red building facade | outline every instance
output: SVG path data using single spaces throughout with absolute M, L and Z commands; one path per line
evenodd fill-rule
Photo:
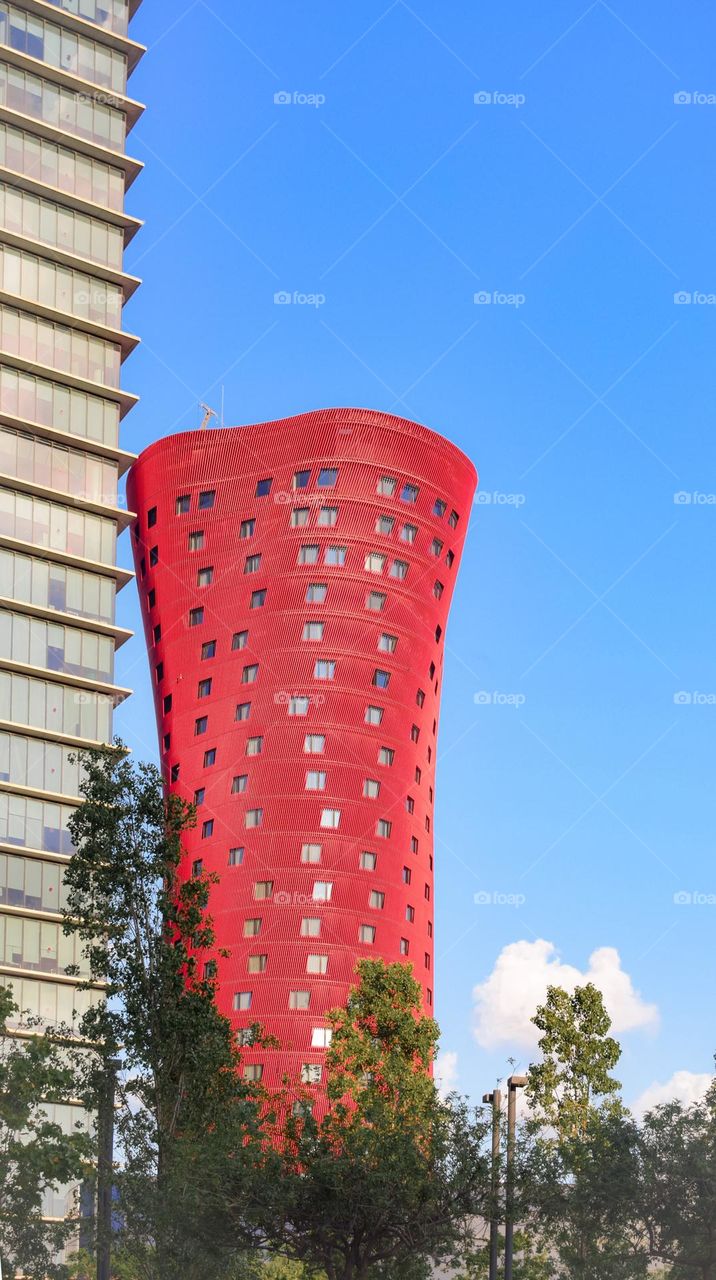
M 171 787 L 197 803 L 197 827 L 187 835 L 186 875 L 213 870 L 221 876 L 211 901 L 218 942 L 231 956 L 217 961 L 219 1004 L 241 1033 L 257 1021 L 281 1043 L 281 1050 L 246 1049 L 245 1072 L 272 1088 L 284 1077 L 320 1085 L 327 1038 L 326 1011 L 344 1002 L 360 956 L 411 962 L 431 1014 L 434 988 L 433 823 L 437 731 L 446 623 L 476 484 L 475 468 L 461 452 L 434 432 L 406 420 L 370 410 L 333 409 L 251 426 L 190 432 L 162 439 L 143 452 L 130 473 L 129 506 L 138 514 L 133 539 L 164 771 Z

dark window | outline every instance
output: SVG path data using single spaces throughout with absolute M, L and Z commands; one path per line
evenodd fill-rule
M 173 784 L 179 780 L 180 770 L 180 766 L 177 762 L 176 764 L 172 765 L 170 775 L 170 780 Z
M 189 551 L 195 551 L 203 548 L 204 544 L 204 530 L 198 530 L 189 533 L 188 538 L 188 545 Z
M 194 732 L 196 736 L 202 735 L 207 731 L 208 723 L 208 717 L 206 716 L 195 719 L 195 728 Z
M 406 484 L 402 488 L 400 494 L 401 500 L 408 503 L 416 503 L 419 491 L 416 485 Z
M 233 634 L 232 641 L 232 646 L 231 644 L 232 651 L 240 650 L 246 647 L 248 639 L 248 631 L 246 630 L 239 632 Z
M 416 701 L 418 706 L 422 708 L 424 704 L 425 699 L 425 695 L 424 690 L 418 689 L 416 695 Z
M 459 519 L 458 513 L 454 510 L 452 510 L 448 522 L 451 528 L 456 528 L 458 523 Z
M 252 592 L 250 605 L 251 609 L 262 607 L 265 602 L 267 591 L 266 589 L 262 589 Z
M 209 819 L 203 822 L 201 832 L 201 839 L 212 837 L 214 826 L 214 819 Z
M 171 710 L 172 704 L 172 694 L 169 694 L 164 697 L 163 702 L 163 709 L 165 715 Z
M 215 490 L 203 491 L 199 494 L 198 506 L 199 510 L 211 509 L 214 505 L 215 499 Z
M 210 677 L 206 679 L 202 679 L 198 684 L 197 696 L 201 699 L 210 695 L 212 686 L 212 681 Z
M 372 684 L 377 687 L 382 688 L 387 688 L 390 680 L 390 673 L 384 670 L 376 669 L 373 676 Z
M 150 549 L 149 560 L 150 567 L 153 567 L 157 565 L 159 558 L 159 550 L 157 545 L 156 545 Z
M 204 587 L 210 585 L 213 580 L 213 566 L 208 566 L 199 570 L 197 574 L 197 585 L 200 587 Z
M 248 775 L 244 774 L 245 775 L 237 775 L 232 778 L 231 793 L 236 794 L 244 792 L 246 790 L 248 779 Z
M 203 758 L 203 767 L 207 768 L 213 766 L 216 760 L 216 748 L 213 748 L 206 751 Z
M 155 670 L 155 674 L 156 680 L 158 684 L 163 680 L 164 676 L 164 670 L 163 661 L 157 664 Z
M 201 651 L 201 659 L 204 660 L 214 658 L 216 651 L 216 640 L 212 640 L 202 644 Z
M 156 524 L 157 518 L 157 507 L 155 506 L 148 510 L 147 517 L 147 525 L 150 529 L 152 527 Z
M 244 847 L 234 847 L 229 850 L 228 859 L 228 865 L 233 866 L 240 865 L 243 863 L 244 855 Z
M 170 749 L 171 741 L 171 733 L 166 733 L 163 738 L 163 747 L 166 752 Z
M 156 602 L 156 591 L 154 588 L 149 591 L 147 598 L 147 601 L 149 609 L 155 608 Z
M 272 478 L 265 478 L 258 481 L 255 496 L 258 497 L 267 496 L 270 492 L 272 484 Z
M 146 574 L 146 562 L 143 556 L 140 561 L 140 574 L 143 579 Z
M 255 518 L 251 518 L 241 522 L 239 535 L 242 540 L 253 536 L 255 531 Z
M 442 628 L 438 625 L 435 631 L 435 639 L 436 643 L 439 643 L 442 633 Z
M 190 508 L 190 495 L 182 495 L 177 497 L 175 505 L 175 513 L 178 515 L 188 513 Z
M 193 802 L 196 807 L 204 802 L 205 794 L 205 788 L 202 787 L 195 790 L 194 795 Z
M 301 489 L 307 487 L 310 477 L 310 470 L 303 470 L 295 473 L 293 479 L 293 489 Z
M 203 871 L 203 859 L 197 859 L 192 862 L 192 876 L 200 876 Z
M 319 487 L 332 487 L 336 484 L 338 476 L 338 470 L 334 468 L 323 468 L 319 471 L 317 483 Z
M 419 850 L 419 843 L 417 838 L 413 836 L 411 839 L 411 853 L 417 854 Z
M 204 609 L 201 607 L 197 607 L 189 611 L 189 626 L 193 627 L 202 623 L 204 619 Z
M 446 504 L 444 500 L 437 499 L 434 504 L 433 510 L 433 514 L 441 518 L 445 513 L 446 509 Z
M 419 736 L 420 731 L 417 725 L 413 724 L 411 728 L 411 740 L 417 743 Z
M 211 981 L 216 977 L 217 969 L 215 960 L 210 960 L 203 963 L 203 976 L 205 981 Z

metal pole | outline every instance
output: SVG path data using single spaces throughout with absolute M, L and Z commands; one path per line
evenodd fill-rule
M 513 1274 L 514 1193 L 514 1166 L 517 1088 L 525 1087 L 528 1082 L 527 1077 L 513 1075 L 508 1080 L 508 1128 L 507 1151 L 506 1194 L 505 1250 L 504 1280 L 512 1280 Z
M 499 1167 L 500 1161 L 500 1139 L 501 1107 L 502 1095 L 499 1089 L 483 1096 L 483 1103 L 492 1104 L 492 1150 L 491 1173 L 492 1211 L 490 1222 L 489 1261 L 489 1280 L 497 1280 L 498 1266 L 499 1228 L 500 1223 L 498 1199 L 499 1195 L 500 1177 Z
M 115 1098 L 117 1072 L 120 1064 L 116 1059 L 108 1059 L 105 1065 L 102 1096 L 98 1112 L 97 1212 L 97 1259 L 96 1274 L 97 1280 L 111 1280 L 112 1204 L 114 1122 Z

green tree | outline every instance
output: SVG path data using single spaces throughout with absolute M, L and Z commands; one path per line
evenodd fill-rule
M 716 1081 L 702 1100 L 687 1106 L 677 1101 L 658 1106 L 644 1116 L 641 1137 L 642 1175 L 640 1207 L 647 1231 L 651 1256 L 670 1267 L 670 1280 L 716 1280 Z
M 358 984 L 350 993 L 346 1007 L 328 1015 L 334 1035 L 327 1056 L 327 1109 L 320 1118 L 304 1113 L 277 1118 L 273 1133 L 274 1148 L 267 1160 L 263 1199 L 256 1201 L 253 1212 L 264 1243 L 276 1252 L 326 1274 L 329 1280 L 364 1280 L 365 1276 L 423 1277 L 431 1265 L 456 1257 L 465 1245 L 468 1217 L 488 1211 L 490 1192 L 489 1160 L 485 1148 L 486 1125 L 460 1099 L 440 1100 L 430 1073 L 439 1032 L 435 1022 L 421 1013 L 421 990 L 409 966 L 364 960 L 357 966 Z M 293 1093 L 301 1112 L 306 1099 L 298 1088 Z
M 32 1022 L 23 1024 L 10 990 L 0 986 L 0 1257 L 5 1276 L 13 1275 L 17 1269 L 33 1280 L 64 1275 L 62 1267 L 55 1263 L 56 1256 L 76 1228 L 72 1222 L 50 1223 L 43 1221 L 42 1210 L 44 1192 L 78 1183 L 89 1169 L 94 1147 L 85 1129 L 66 1133 L 52 1118 L 51 1104 L 77 1098 L 80 1076 L 69 1050 L 47 1033 L 42 1034 Z M 24 1035 L 13 1034 L 19 1027 Z
M 542 1060 L 530 1066 L 526 1094 L 538 1119 L 558 1130 L 561 1137 L 577 1136 L 585 1134 L 595 1100 L 614 1097 L 620 1089 L 620 1083 L 609 1074 L 617 1064 L 621 1055 L 620 1045 L 609 1034 L 611 1023 L 600 992 L 593 984 L 589 983 L 570 994 L 557 986 L 548 987 L 546 1003 L 538 1008 L 532 1022 L 543 1034 L 539 1041 Z
M 66 873 L 67 897 L 65 932 L 78 931 L 89 959 L 91 981 L 104 986 L 104 998 L 83 1017 L 81 1034 L 95 1045 L 97 1069 L 91 1082 L 98 1097 L 106 1058 L 121 1046 L 122 1062 L 118 1091 L 117 1144 L 123 1156 L 115 1178 L 119 1191 L 119 1242 L 143 1280 L 227 1278 L 239 1250 L 239 1239 L 225 1235 L 222 1205 L 227 1168 L 237 1188 L 247 1174 L 258 1129 L 256 1100 L 241 1080 L 240 1061 L 229 1021 L 216 1010 L 214 970 L 206 958 L 216 954 L 214 932 L 207 908 L 214 876 L 179 877 L 184 832 L 195 822 L 194 811 L 174 795 L 166 795 L 156 768 L 131 762 L 120 742 L 113 748 L 83 753 L 82 803 L 69 820 L 75 850 Z

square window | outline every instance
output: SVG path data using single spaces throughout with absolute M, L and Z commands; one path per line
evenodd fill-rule
M 323 639 L 325 623 L 321 621 L 308 621 L 304 623 L 302 638 L 305 641 L 319 641 Z
M 260 932 L 262 921 L 261 917 L 246 919 L 243 926 L 243 937 L 249 937 L 258 936 Z
M 400 954 L 407 956 L 409 953 L 409 941 L 404 938 L 400 938 Z
M 306 488 L 308 485 L 310 478 L 310 470 L 302 470 L 295 473 L 293 477 L 293 486 L 294 490 Z
M 417 526 L 406 522 L 402 527 L 400 536 L 401 540 L 412 545 L 414 543 L 418 532 Z
M 394 750 L 381 745 L 378 755 L 378 763 L 387 766 L 392 766 L 394 759 Z
M 265 588 L 252 592 L 250 606 L 251 609 L 259 608 L 263 606 L 265 602 L 267 591 Z
M 205 981 L 210 981 L 216 978 L 217 970 L 216 961 L 210 960 L 203 963 L 203 977 Z
M 334 487 L 337 481 L 338 475 L 338 470 L 334 468 L 320 468 L 317 481 L 318 487 Z
M 403 580 L 406 578 L 408 571 L 408 562 L 396 559 L 392 562 L 390 570 L 390 576 L 399 580 Z
M 438 580 L 436 580 L 433 587 L 433 595 L 438 599 L 442 596 L 444 588 L 443 584 Z
M 252 537 L 255 531 L 255 517 L 241 521 L 239 535 L 240 539 L 246 539 Z
M 327 593 L 327 584 L 319 583 L 313 583 L 308 586 L 306 594 L 306 603 L 324 603 Z
M 413 906 L 407 904 L 405 911 L 405 917 L 407 922 L 413 923 L 415 916 L 415 911 Z
M 257 497 L 267 496 L 270 492 L 272 484 L 272 478 L 265 478 L 258 481 L 256 488 L 255 495 Z
M 309 508 L 294 508 L 291 513 L 291 527 L 300 527 L 308 525 L 309 519 Z
M 301 1082 L 304 1084 L 320 1084 L 322 1076 L 322 1067 L 318 1064 L 302 1064 L 301 1071 Z
M 323 1048 L 327 1048 L 330 1046 L 332 1037 L 332 1029 L 322 1027 L 312 1028 L 312 1034 L 311 1043 L 312 1047 Z
M 191 873 L 193 878 L 200 877 L 203 873 L 203 859 L 197 859 L 192 862 Z
M 190 509 L 190 495 L 182 495 L 177 497 L 175 503 L 175 514 L 179 515 L 188 513 Z
M 247 966 L 248 973 L 261 973 L 266 971 L 267 965 L 267 954 L 257 954 L 248 957 Z
M 333 887 L 333 882 L 322 882 L 318 881 L 314 882 L 312 895 L 314 901 L 330 901 L 332 897 Z
M 235 712 L 235 720 L 240 721 L 248 720 L 250 713 L 251 702 L 245 702 L 243 703 L 237 704 Z
M 188 545 L 189 551 L 195 551 L 203 548 L 204 544 L 204 530 L 199 530 L 188 533 Z
M 372 551 L 365 556 L 364 567 L 367 572 L 379 574 L 383 572 L 386 561 L 386 556 Z
M 255 828 L 261 826 L 263 821 L 263 808 L 255 808 L 246 812 L 244 822 L 245 828 Z
M 390 497 L 394 495 L 397 487 L 397 482 L 395 478 L 385 476 L 381 476 L 377 483 L 377 491 L 378 495 Z
M 392 653 L 394 652 L 397 646 L 397 637 L 387 633 L 383 633 L 379 636 L 378 643 L 378 650 L 383 652 Z
M 308 754 L 320 754 L 324 752 L 325 748 L 325 735 L 321 734 L 306 734 L 304 741 L 304 752 Z
M 338 512 L 338 507 L 320 507 L 317 522 L 319 526 L 328 527 L 333 527 L 337 524 Z
M 205 660 L 213 658 L 216 652 L 216 640 L 211 640 L 202 644 L 201 651 L 201 660 Z
M 205 795 L 205 788 L 202 787 L 195 790 L 193 800 L 194 805 L 197 806 L 201 805 L 204 801 Z
M 440 518 L 444 516 L 446 509 L 446 502 L 440 499 L 437 499 L 434 504 L 433 509 L 433 514 Z
M 322 845 L 313 843 L 303 843 L 301 853 L 301 862 L 305 864 L 313 864 L 320 863 L 322 854 Z
M 304 544 L 299 548 L 298 559 L 298 563 L 304 565 L 317 564 L 319 557 L 319 548 L 317 544 Z
M 363 788 L 363 794 L 364 798 L 378 798 L 380 791 L 380 782 L 374 779 L 364 779 Z
M 309 1008 L 310 996 L 309 991 L 290 991 L 288 1006 L 290 1010 L 304 1010 Z
M 419 490 L 417 486 L 407 483 L 403 485 L 400 494 L 400 499 L 404 502 L 414 504 L 417 500 Z
M 189 611 L 189 626 L 192 627 L 202 624 L 204 620 L 204 609 L 201 607 L 197 607 Z
M 376 669 L 373 676 L 372 683 L 375 687 L 382 688 L 387 688 L 390 681 L 390 673 L 381 669 Z
M 385 605 L 387 597 L 384 593 L 372 591 L 368 593 L 366 600 L 366 609 L 373 611 L 382 611 Z
M 314 667 L 314 678 L 322 680 L 333 680 L 335 675 L 335 670 L 336 664 L 334 660 L 317 660 Z
M 443 543 L 439 538 L 434 538 L 430 545 L 430 554 L 436 557 L 439 557 L 443 548 Z
M 347 551 L 346 547 L 332 545 L 325 548 L 324 560 L 327 565 L 340 566 L 345 565 Z
M 395 523 L 394 518 L 387 515 L 379 515 L 377 518 L 375 528 L 376 533 L 385 535 L 389 535 L 392 533 Z
M 376 826 L 376 835 L 382 838 L 390 839 L 392 828 L 392 824 L 389 820 L 383 819 L 378 819 Z
M 260 900 L 267 899 L 271 897 L 273 893 L 273 881 L 267 881 L 255 882 L 254 887 L 254 900 Z
M 411 796 L 407 796 L 405 802 L 405 806 L 408 813 L 413 814 L 414 812 L 414 800 Z
M 244 565 L 244 575 L 252 574 L 258 571 L 261 565 L 261 553 L 255 554 L 246 557 Z
M 244 1065 L 242 1071 L 243 1079 L 248 1082 L 253 1082 L 257 1083 L 261 1081 L 263 1074 L 263 1064 L 255 1063 Z
M 451 528 L 456 529 L 459 519 L 458 513 L 452 509 L 448 522 Z
M 244 630 L 233 634 L 231 646 L 232 651 L 240 650 L 246 647 L 248 639 L 248 631 Z
M 305 791 L 320 791 L 325 789 L 326 781 L 326 773 L 322 771 L 311 770 L 306 772 L 305 781 Z
M 209 566 L 199 570 L 197 574 L 197 585 L 200 587 L 204 587 L 210 585 L 213 580 L 213 566 Z
M 208 716 L 203 716 L 196 719 L 194 733 L 196 737 L 203 734 L 207 731 L 208 723 Z
M 308 937 L 316 937 L 320 935 L 321 923 L 320 918 L 310 918 L 304 917 L 301 922 L 301 936 Z
M 212 748 L 205 751 L 203 758 L 203 767 L 206 768 L 211 767 L 215 764 L 216 758 L 216 748 Z
M 211 678 L 201 680 L 198 684 L 197 696 L 201 699 L 210 695 L 212 686 L 212 682 Z
M 385 899 L 385 893 L 375 890 L 371 890 L 369 897 L 369 906 L 373 909 L 381 910 L 384 909 Z
M 147 524 L 148 528 L 152 527 L 156 524 L 157 520 L 157 507 L 155 506 L 148 510 L 147 517 Z
M 447 567 L 451 567 L 454 561 L 454 553 L 452 550 L 448 550 L 445 558 L 445 562 Z
M 243 864 L 244 858 L 244 847 L 233 847 L 229 849 L 228 856 L 228 866 L 237 866 Z
M 328 955 L 309 954 L 307 958 L 306 970 L 308 973 L 326 975 L 328 968 Z
M 244 992 L 238 992 L 234 994 L 233 1007 L 235 1011 L 245 1011 L 251 1008 L 252 993 L 249 990 Z
M 320 824 L 321 828 L 336 829 L 340 826 L 341 811 L 336 809 L 323 809 L 321 813 Z
M 405 866 L 404 866 L 402 870 L 402 877 L 403 883 L 407 884 L 411 884 L 412 874 L 411 869 Z
M 208 838 L 213 835 L 214 825 L 214 819 L 208 819 L 202 824 L 201 835 L 202 839 Z
M 377 860 L 377 855 L 375 852 L 367 851 L 362 851 L 359 858 L 359 865 L 360 869 L 372 871 L 376 870 Z
M 205 510 L 213 508 L 215 500 L 215 493 L 214 489 L 209 491 L 202 491 L 199 495 L 198 506 L 199 510 Z
M 254 682 L 256 681 L 259 669 L 259 664 L 255 663 L 244 666 L 242 670 L 242 677 L 241 682 L 245 684 Z
M 383 708 L 370 705 L 366 707 L 365 718 L 365 723 L 379 726 L 383 718 Z
M 303 717 L 308 714 L 309 702 L 309 698 L 304 696 L 291 696 L 288 703 L 288 715 Z
M 373 944 L 375 940 L 376 930 L 374 926 L 363 924 L 359 925 L 359 941 L 365 944 Z
M 232 780 L 231 790 L 231 794 L 238 794 L 242 793 L 246 790 L 248 779 L 247 773 L 242 775 L 235 775 Z
M 262 753 L 264 740 L 262 735 L 247 738 L 245 753 L 248 756 L 254 756 Z

